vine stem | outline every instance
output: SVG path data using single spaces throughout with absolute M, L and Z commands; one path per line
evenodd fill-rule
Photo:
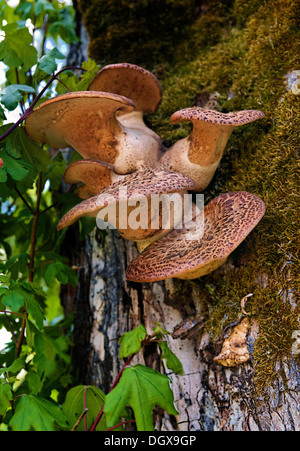
M 110 392 L 113 390 L 119 381 L 124 371 L 128 365 L 129 365 L 136 354 L 132 354 L 123 366 L 117 376 L 114 382 L 109 391 Z M 103 414 L 105 403 L 104 403 L 94 423 L 90 429 L 90 431 L 95 431 L 96 428 Z M 153 339 L 156 335 L 156 333 L 153 333 L 153 334 L 141 343 L 145 346 L 151 342 L 156 341 L 158 340 L 153 340 Z M 121 423 L 124 424 L 125 422 Z
M 35 209 L 33 213 L 33 220 L 31 232 L 30 256 L 29 269 L 29 282 L 33 282 L 34 278 L 34 269 L 36 241 L 36 235 L 38 219 L 40 214 L 40 206 L 42 190 L 42 173 L 40 172 L 38 177 L 37 184 L 37 196 L 36 205 Z M 27 310 L 25 306 L 24 311 L 24 316 L 21 327 L 19 338 L 17 342 L 16 349 L 16 358 L 19 357 L 21 351 L 22 345 L 24 339 L 27 317 Z
M 67 70 L 80 70 L 87 71 L 84 68 L 75 66 L 67 66 L 62 69 L 56 73 L 52 75 L 50 79 L 46 84 L 45 86 L 33 101 L 29 107 L 29 108 L 24 111 L 19 120 L 2 135 L 0 137 L 0 142 L 3 140 L 11 133 L 25 120 L 28 115 L 32 113 L 34 107 L 39 100 L 52 83 L 60 74 L 61 73 Z

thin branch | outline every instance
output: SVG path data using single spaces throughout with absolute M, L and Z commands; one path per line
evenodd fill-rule
M 31 212 L 33 215 L 34 211 L 33 208 L 32 208 L 21 193 L 17 188 L 15 185 L 15 188 L 14 188 L 18 195 L 21 199 L 23 202 Z
M 25 120 L 28 115 L 32 113 L 34 107 L 39 100 L 52 83 L 58 76 L 61 73 L 67 70 L 83 70 L 83 71 L 87 70 L 80 67 L 72 66 L 66 66 L 51 77 L 49 81 L 47 82 L 45 86 L 41 91 L 36 97 L 29 107 L 22 115 L 18 121 L 11 127 L 1 136 L 0 137 L 0 141 L 4 140 L 8 135 L 12 132 Z
M 127 420 L 122 422 L 123 423 L 119 423 L 119 424 L 108 429 L 105 431 L 110 431 L 116 429 L 116 428 L 128 423 L 136 422 L 136 420 L 132 419 L 131 420 Z

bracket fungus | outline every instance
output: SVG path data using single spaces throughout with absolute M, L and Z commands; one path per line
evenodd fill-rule
M 189 136 L 178 141 L 164 153 L 160 161 L 163 168 L 173 171 L 178 171 L 189 176 L 195 182 L 195 190 L 199 192 L 205 189 L 211 181 L 221 159 L 223 155 L 226 145 L 234 127 L 246 124 L 260 118 L 264 117 L 264 113 L 257 110 L 249 110 L 227 113 L 223 113 L 198 107 L 193 107 L 180 110 L 176 112 L 171 116 L 170 121 L 173 124 L 189 121 L 193 123 L 193 129 Z
M 74 223 L 80 218 L 84 216 L 89 216 L 106 221 L 119 231 L 120 235 L 129 240 L 140 242 L 143 249 L 151 242 L 160 238 L 173 229 L 176 223 L 182 216 L 182 212 L 172 209 L 169 217 L 163 217 L 161 205 L 156 203 L 155 209 L 151 200 L 151 196 L 156 196 L 173 193 L 184 194 L 189 189 L 194 188 L 193 182 L 187 177 L 179 173 L 174 173 L 163 170 L 154 171 L 149 169 L 144 171 L 140 171 L 127 175 L 122 179 L 109 186 L 97 195 L 83 201 L 68 211 L 58 224 L 58 231 Z M 138 202 L 140 207 L 136 207 Z M 99 218 L 99 212 L 102 216 Z
M 98 73 L 90 85 L 88 89 L 94 91 L 101 91 L 114 93 L 131 99 L 135 104 L 134 110 L 130 112 L 118 112 L 118 119 L 126 126 L 134 128 L 141 128 L 146 132 L 154 136 L 160 141 L 159 136 L 153 131 L 145 125 L 143 118 L 145 114 L 156 112 L 162 100 L 162 88 L 157 78 L 152 73 L 145 69 L 136 65 L 128 63 L 120 63 L 104 66 Z
M 89 91 L 69 93 L 55 97 L 40 104 L 25 120 L 26 131 L 31 138 L 40 143 L 47 144 L 55 148 L 73 147 L 84 159 L 97 159 L 114 165 L 116 174 L 126 174 L 144 168 L 155 167 L 160 156 L 160 145 L 155 138 L 151 138 L 141 130 L 129 128 L 121 124 L 116 115 L 119 111 L 127 112 L 132 111 L 135 105 L 133 101 L 125 97 L 113 93 Z
M 114 170 L 114 166 L 103 162 L 102 161 L 85 159 L 86 160 L 79 160 L 74 162 L 68 166 L 64 174 L 64 181 L 68 184 L 74 184 L 83 183 L 78 188 L 76 192 L 77 196 L 82 199 L 86 199 L 100 193 L 103 189 L 126 176 L 116 174 Z
M 128 266 L 127 279 L 138 282 L 151 282 L 176 277 L 184 279 L 191 279 L 203 276 L 219 267 L 252 230 L 264 215 L 265 206 L 261 198 L 246 192 L 240 192 L 223 194 L 214 199 L 200 213 L 190 196 L 185 197 L 188 191 L 201 191 L 206 188 L 212 179 L 234 127 L 265 117 L 261 111 L 252 110 L 224 113 L 197 107 L 181 109 L 170 117 L 170 123 L 192 122 L 193 128 L 189 136 L 176 142 L 171 148 L 165 149 L 159 136 L 144 123 L 144 114 L 155 113 L 162 99 L 162 88 L 156 77 L 146 70 L 129 62 L 104 66 L 91 83 L 87 91 L 67 93 L 47 100 L 34 109 L 25 119 L 26 132 L 35 141 L 59 149 L 72 146 L 84 159 L 70 164 L 63 175 L 67 184 L 80 184 L 76 192 L 83 201 L 68 211 L 58 224 L 58 230 L 65 228 L 84 216 L 96 217 L 98 226 L 117 228 L 122 237 L 136 242 L 141 255 Z M 180 202 L 170 207 L 172 200 L 167 196 L 161 201 L 164 194 L 174 194 L 179 196 Z M 187 212 L 193 219 L 189 222 L 182 224 Z M 167 206 L 162 203 L 166 199 L 170 202 Z M 153 207 L 153 196 L 157 200 Z
M 204 225 L 203 232 L 197 239 L 197 221 L 198 215 L 195 220 L 195 232 L 192 237 L 187 235 L 192 232 L 187 228 L 180 230 L 174 230 L 148 247 L 134 260 L 129 265 L 126 275 L 128 280 L 139 282 L 153 282 L 171 278 L 192 279 L 204 276 L 222 265 L 233 251 L 246 237 L 258 223 L 265 213 L 265 203 L 258 197 L 246 192 L 235 192 L 220 195 L 211 201 L 204 209 Z

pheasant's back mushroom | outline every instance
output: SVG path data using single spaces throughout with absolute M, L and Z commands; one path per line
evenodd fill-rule
M 86 216 L 98 217 L 100 212 L 101 218 L 109 222 L 109 214 L 115 215 L 115 224 L 113 224 L 124 238 L 135 241 L 142 242 L 143 247 L 150 242 L 168 233 L 182 216 L 182 212 L 173 209 L 170 213 L 170 218 L 161 218 L 161 205 L 154 209 L 151 196 L 175 193 L 182 195 L 189 189 L 193 188 L 194 184 L 189 178 L 181 174 L 162 170 L 153 171 L 149 169 L 144 171 L 139 171 L 132 174 L 126 175 L 123 179 L 116 182 L 105 189 L 98 195 L 85 200 L 74 207 L 62 218 L 58 225 L 58 231 L 74 223 L 81 217 Z M 145 222 L 140 217 L 137 223 L 130 222 L 130 214 L 134 220 L 134 215 L 140 215 L 144 213 Z M 136 210 L 138 202 L 141 206 L 143 202 L 147 202 L 142 210 Z M 105 215 L 108 215 L 107 220 Z
M 105 66 L 101 69 L 89 86 L 89 90 L 98 91 L 103 91 L 115 93 L 131 99 L 135 104 L 134 110 L 130 112 L 120 111 L 117 114 L 119 121 L 125 126 L 142 130 L 157 140 L 162 148 L 163 148 L 160 138 L 155 132 L 145 125 L 143 116 L 150 113 L 155 113 L 162 100 L 162 88 L 157 78 L 152 73 L 145 69 L 136 65 L 128 63 L 120 63 Z
M 114 165 L 116 173 L 123 174 L 129 173 L 144 167 L 155 167 L 160 155 L 160 147 L 156 139 L 149 139 L 142 131 L 130 129 L 122 125 L 115 116 L 118 111 L 128 112 L 133 110 L 135 104 L 129 99 L 116 94 L 104 92 L 84 91 L 86 92 L 74 92 L 55 97 L 42 103 L 25 119 L 26 131 L 35 141 L 49 145 L 56 148 L 74 147 L 83 158 L 100 160 Z
M 204 190 L 210 182 L 215 172 L 222 157 L 226 145 L 234 127 L 246 124 L 260 118 L 264 117 L 264 113 L 256 110 L 248 110 L 229 113 L 221 113 L 217 111 L 195 107 L 193 108 L 187 108 L 176 112 L 171 116 L 170 121 L 173 124 L 189 121 L 193 123 L 193 129 L 189 136 L 178 141 L 169 149 L 165 152 L 161 159 L 161 165 L 165 168 L 174 171 L 178 171 L 189 176 L 195 183 L 195 190 L 200 191 Z
M 131 262 L 127 271 L 127 279 L 136 282 L 153 282 L 170 278 L 193 279 L 203 276 L 216 269 L 225 262 L 227 258 L 232 252 L 246 237 L 257 224 L 263 216 L 265 211 L 265 203 L 258 197 L 246 192 L 225 193 L 212 200 L 204 209 L 204 233 L 197 238 L 197 234 L 187 229 L 174 230 L 159 240 L 153 243 L 139 255 L 139 257 Z M 201 216 L 197 216 L 195 223 L 197 232 L 197 219 Z M 198 230 L 203 231 L 200 225 Z
M 100 70 L 89 86 L 89 90 L 96 91 L 104 91 L 118 94 L 133 100 L 135 104 L 135 109 L 144 113 L 153 113 L 157 110 L 162 98 L 162 89 L 160 84 L 156 77 L 152 73 L 145 69 L 136 65 L 128 63 L 119 63 L 117 64 L 107 65 Z
M 76 184 L 80 183 L 84 184 L 77 189 L 76 194 L 82 199 L 86 199 L 99 193 L 106 187 L 126 176 L 116 174 L 114 171 L 114 166 L 97 160 L 89 160 L 78 160 L 68 166 L 64 174 L 64 181 L 68 184 Z

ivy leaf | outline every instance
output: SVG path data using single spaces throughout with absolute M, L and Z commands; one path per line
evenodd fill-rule
M 173 403 L 173 394 L 170 388 L 168 377 L 148 367 L 139 364 L 135 366 L 125 369 L 117 386 L 106 396 L 106 400 L 104 408 L 104 413 L 106 416 L 108 427 L 112 427 L 118 423 L 119 417 L 123 416 L 126 406 L 129 405 L 132 407 L 134 413 L 138 431 L 153 431 L 152 411 L 156 405 L 159 405 L 171 415 L 178 415 Z
M 38 64 L 39 69 L 45 72 L 50 75 L 57 69 L 56 59 L 65 59 L 65 57 L 55 46 L 54 48 L 41 58 Z
M 66 417 L 71 428 L 75 425 L 81 415 L 84 411 L 84 399 L 85 397 L 87 410 L 86 419 L 87 429 L 90 429 L 97 417 L 105 401 L 105 394 L 98 388 L 94 386 L 88 386 L 80 385 L 70 389 L 67 394 L 66 399 L 62 407 L 62 410 Z M 105 416 L 103 416 L 97 426 L 96 431 L 105 431 L 107 427 Z M 78 431 L 84 431 L 84 420 L 82 420 L 76 429 Z
M 5 90 L 4 94 L 1 95 L 1 101 L 4 106 L 10 111 L 14 110 L 18 105 L 19 101 L 21 101 L 23 97 L 24 96 L 20 93 L 22 92 L 35 93 L 35 89 L 30 86 L 26 85 L 18 84 L 13 84 L 6 87 Z
M 57 431 L 57 424 L 63 428 L 68 426 L 66 420 L 65 416 L 57 405 L 43 398 L 41 398 L 35 395 L 25 395 L 20 397 L 15 409 L 15 412 L 9 424 L 13 431 Z
M 170 350 L 166 341 L 164 341 L 158 343 L 162 351 L 162 353 L 161 357 L 165 359 L 167 367 L 175 373 L 181 375 L 185 374 L 184 373 L 184 372 L 182 364 L 175 354 Z
M 37 50 L 31 45 L 33 39 L 27 27 L 18 28 L 18 23 L 11 23 L 2 27 L 2 31 L 4 31 L 5 35 L 5 39 L 0 42 L 0 59 L 7 65 L 11 67 L 16 67 L 22 66 L 23 70 L 27 70 L 33 66 L 37 63 Z
M 11 401 L 13 396 L 12 395 L 11 386 L 8 384 L 0 384 L 0 416 L 3 416 L 6 412 L 11 406 L 10 401 Z
M 120 345 L 121 343 L 120 352 L 120 359 L 127 357 L 131 355 L 139 352 L 141 348 L 142 342 L 145 338 L 147 334 L 145 327 L 141 325 L 129 332 L 124 333 L 119 340 Z

